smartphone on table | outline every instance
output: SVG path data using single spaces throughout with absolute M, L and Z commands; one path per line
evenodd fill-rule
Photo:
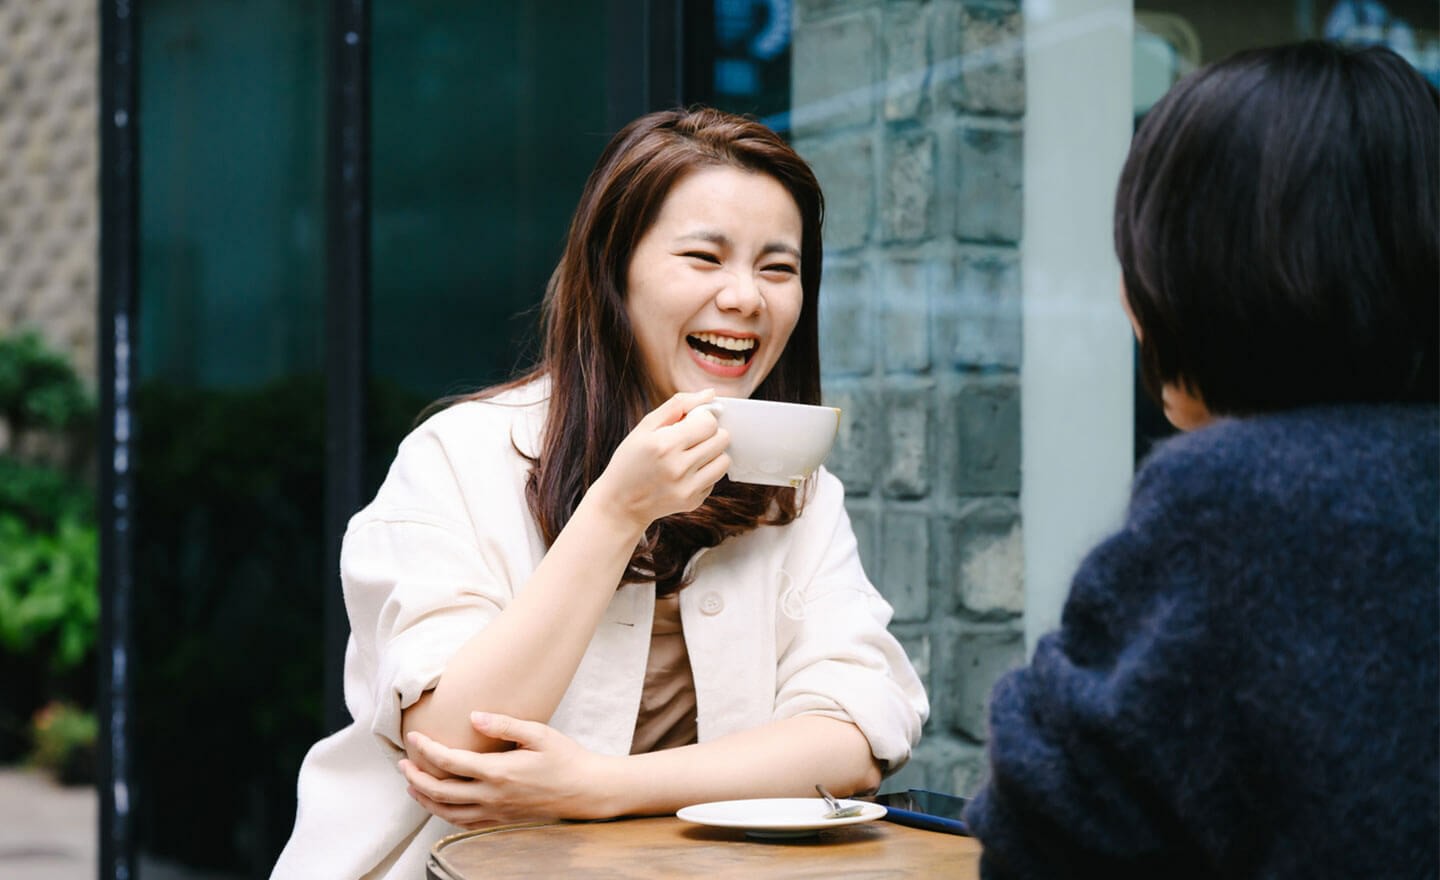
M 856 798 L 856 800 L 871 801 L 886 806 L 887 812 L 885 820 L 920 828 L 954 834 L 969 835 L 968 829 L 961 817 L 963 810 L 968 802 L 968 798 L 922 789 L 911 789 L 901 792 L 883 793 L 868 797 Z

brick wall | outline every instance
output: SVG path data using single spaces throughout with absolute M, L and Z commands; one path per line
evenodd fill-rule
M 794 138 L 798 149 L 814 166 L 827 196 L 826 261 L 821 317 L 825 397 L 844 411 L 842 432 L 829 464 L 844 482 L 866 569 L 897 612 L 893 626 L 923 676 L 932 700 L 932 714 L 916 758 L 888 787 L 912 785 L 968 793 L 977 785 L 983 764 L 987 696 L 996 677 L 1024 659 L 1022 531 L 1019 516 L 1021 315 L 1018 241 L 1021 227 L 1021 144 L 1025 100 L 1019 3 L 960 0 L 798 0 L 793 53 Z
M 98 136 L 96 127 L 98 108 L 98 17 L 94 0 L 0 0 L 0 335 L 33 326 L 54 348 L 70 356 L 80 374 L 93 381 L 96 364 L 98 229 Z

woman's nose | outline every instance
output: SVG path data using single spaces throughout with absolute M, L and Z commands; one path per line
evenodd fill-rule
M 717 296 L 717 304 L 722 310 L 738 312 L 743 315 L 754 315 L 765 307 L 764 297 L 754 278 L 747 274 L 737 273 L 731 279 L 721 290 Z

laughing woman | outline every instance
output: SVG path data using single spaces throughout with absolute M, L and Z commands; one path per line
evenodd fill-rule
M 711 110 L 652 113 L 621 130 L 603 152 L 584 189 L 545 299 L 543 360 L 526 376 L 443 409 L 406 438 L 376 499 L 350 521 L 342 551 L 341 574 L 352 631 L 346 657 L 345 694 L 354 723 L 313 747 L 300 772 L 297 824 L 274 877 L 419 877 L 431 844 L 453 830 L 522 819 L 588 819 L 671 811 L 690 803 L 744 797 L 813 795 L 817 782 L 844 794 L 869 790 L 908 759 L 928 711 L 926 696 L 903 650 L 886 629 L 891 610 L 865 577 L 838 481 L 822 469 L 799 490 L 743 485 L 726 481 L 728 436 L 701 405 L 716 395 L 819 403 L 817 312 L 820 281 L 822 196 L 810 168 L 776 134 L 752 121 Z

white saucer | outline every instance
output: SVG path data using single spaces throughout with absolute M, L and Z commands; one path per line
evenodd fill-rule
M 769 798 L 736 800 L 705 803 L 681 808 L 675 815 L 683 821 L 715 827 L 743 829 L 750 836 L 772 838 L 808 836 L 825 829 L 870 821 L 883 817 L 887 812 L 885 806 L 840 798 L 841 806 L 859 805 L 863 808 L 858 815 L 835 819 L 823 818 L 830 809 L 821 798 Z

